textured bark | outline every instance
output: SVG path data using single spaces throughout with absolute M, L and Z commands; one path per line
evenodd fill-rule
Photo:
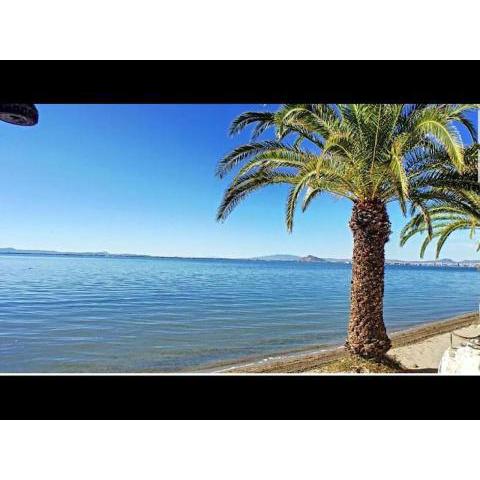
M 348 335 L 346 346 L 351 353 L 368 358 L 378 358 L 384 355 L 391 347 L 391 342 L 387 335 L 383 319 L 384 272 L 385 258 L 384 247 L 389 238 L 390 230 L 390 224 L 385 204 L 379 200 L 370 200 L 355 203 L 350 223 L 354 241 L 352 265 L 351 300 L 350 320 L 348 328 Z

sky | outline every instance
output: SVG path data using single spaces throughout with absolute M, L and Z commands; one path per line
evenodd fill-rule
M 284 208 L 288 187 L 273 186 L 253 194 L 236 209 L 224 223 L 216 223 L 216 211 L 229 179 L 219 180 L 214 174 L 217 161 L 234 147 L 248 140 L 247 133 L 229 138 L 228 128 L 233 118 L 246 110 L 271 110 L 274 106 L 264 105 L 37 105 L 40 117 L 38 126 L 26 128 L 0 122 L 0 247 L 70 251 L 101 251 L 171 256 L 239 258 L 273 254 L 315 255 L 320 257 L 351 258 L 352 241 L 348 223 L 351 211 L 351 202 L 326 196 L 317 197 L 305 214 L 298 211 L 293 233 L 287 233 L 284 221 Z M 387 259 L 419 260 L 420 238 L 411 240 L 405 247 L 399 247 L 399 232 L 405 222 L 397 206 L 389 206 L 393 232 L 386 248 Z M 478 259 L 473 240 L 464 232 L 453 235 L 442 250 L 441 258 Z M 432 246 L 425 255 L 426 259 L 434 259 L 434 250 Z

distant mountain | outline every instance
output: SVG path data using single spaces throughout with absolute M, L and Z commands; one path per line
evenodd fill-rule
M 388 265 L 402 265 L 440 267 L 476 267 L 480 268 L 480 260 L 471 260 L 455 261 L 448 258 L 433 260 L 415 260 L 411 261 L 407 260 L 385 259 L 385 263 Z M 286 255 L 270 255 L 272 256 L 258 257 L 255 259 L 266 260 L 289 261 L 296 261 L 306 263 L 351 263 L 351 259 L 345 258 L 341 259 L 333 258 L 324 258 L 311 255 L 304 256 Z
M 113 254 L 105 251 L 97 252 L 63 252 L 48 250 L 24 250 L 12 248 L 0 248 L 0 255 L 40 255 L 90 257 L 136 258 L 158 259 L 171 258 L 196 258 L 194 257 L 170 257 L 139 254 Z M 436 260 L 418 260 L 410 261 L 406 260 L 386 259 L 385 264 L 390 265 L 432 266 L 435 267 L 476 267 L 480 269 L 480 260 L 469 260 L 455 261 L 448 258 Z M 276 254 L 251 258 L 245 260 L 279 261 L 313 263 L 351 263 L 351 259 L 322 258 L 312 255 L 300 256 L 285 254 Z M 217 261 L 223 258 L 215 257 Z
M 327 262 L 327 260 L 326 259 L 317 257 L 312 255 L 307 255 L 309 256 L 302 257 L 298 260 L 301 262 Z
M 252 258 L 251 260 L 273 261 L 299 261 L 301 257 L 293 255 L 283 254 L 280 254 L 276 255 L 271 255 L 256 257 Z

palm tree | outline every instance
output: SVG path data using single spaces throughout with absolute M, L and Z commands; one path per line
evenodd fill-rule
M 473 139 L 477 133 L 466 113 L 474 107 L 470 105 L 417 104 L 399 105 L 375 104 L 283 104 L 276 112 L 246 112 L 237 117 L 231 125 L 230 133 L 235 134 L 250 126 L 254 126 L 251 142 L 236 148 L 225 156 L 217 165 L 217 175 L 222 178 L 236 168 L 236 174 L 225 192 L 217 213 L 217 220 L 224 221 L 234 208 L 251 193 L 268 185 L 285 184 L 290 187 L 286 203 L 286 224 L 288 231 L 292 231 L 295 212 L 299 197 L 303 194 L 302 211 L 306 210 L 312 200 L 323 192 L 349 200 L 354 204 L 349 225 L 353 234 L 353 249 L 350 317 L 346 347 L 351 353 L 368 358 L 381 358 L 391 346 L 383 320 L 384 268 L 384 248 L 390 234 L 390 222 L 386 207 L 389 202 L 397 201 L 405 215 L 409 205 L 415 211 L 426 212 L 428 203 L 436 195 L 443 194 L 455 183 L 438 168 L 444 164 L 461 172 L 464 167 L 464 150 L 458 128 L 464 128 Z M 478 188 L 477 182 L 464 182 L 460 180 L 463 189 Z M 262 140 L 258 138 L 267 131 L 273 131 L 275 139 Z
M 420 257 L 423 258 L 427 248 L 432 241 L 437 240 L 436 251 L 436 258 L 438 258 L 445 243 L 453 232 L 465 230 L 469 231 L 471 240 L 475 235 L 476 231 L 480 229 L 480 195 L 474 191 L 458 189 L 454 191 L 447 192 L 428 202 L 427 216 L 420 212 L 413 216 L 411 220 L 407 223 L 400 234 L 402 247 L 412 236 L 419 234 L 426 234 L 420 250 Z M 465 170 L 462 175 L 463 179 L 468 178 L 473 181 L 478 177 L 478 160 L 480 152 L 480 145 L 474 144 L 466 149 L 464 157 Z M 458 172 L 450 170 L 445 176 L 449 176 L 451 180 L 459 177 Z M 480 251 L 480 242 L 478 242 L 477 251 Z

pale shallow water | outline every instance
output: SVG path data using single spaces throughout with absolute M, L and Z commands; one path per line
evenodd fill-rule
M 16 255 L 1 255 L 0 260 L 0 372 L 112 372 L 179 371 L 214 362 L 229 361 L 247 357 L 260 358 L 292 350 L 334 345 L 344 342 L 349 304 L 350 264 L 304 264 L 296 262 L 272 262 L 228 260 L 102 258 Z M 391 266 L 386 270 L 385 321 L 390 331 L 477 310 L 480 299 L 480 272 L 470 269 Z

